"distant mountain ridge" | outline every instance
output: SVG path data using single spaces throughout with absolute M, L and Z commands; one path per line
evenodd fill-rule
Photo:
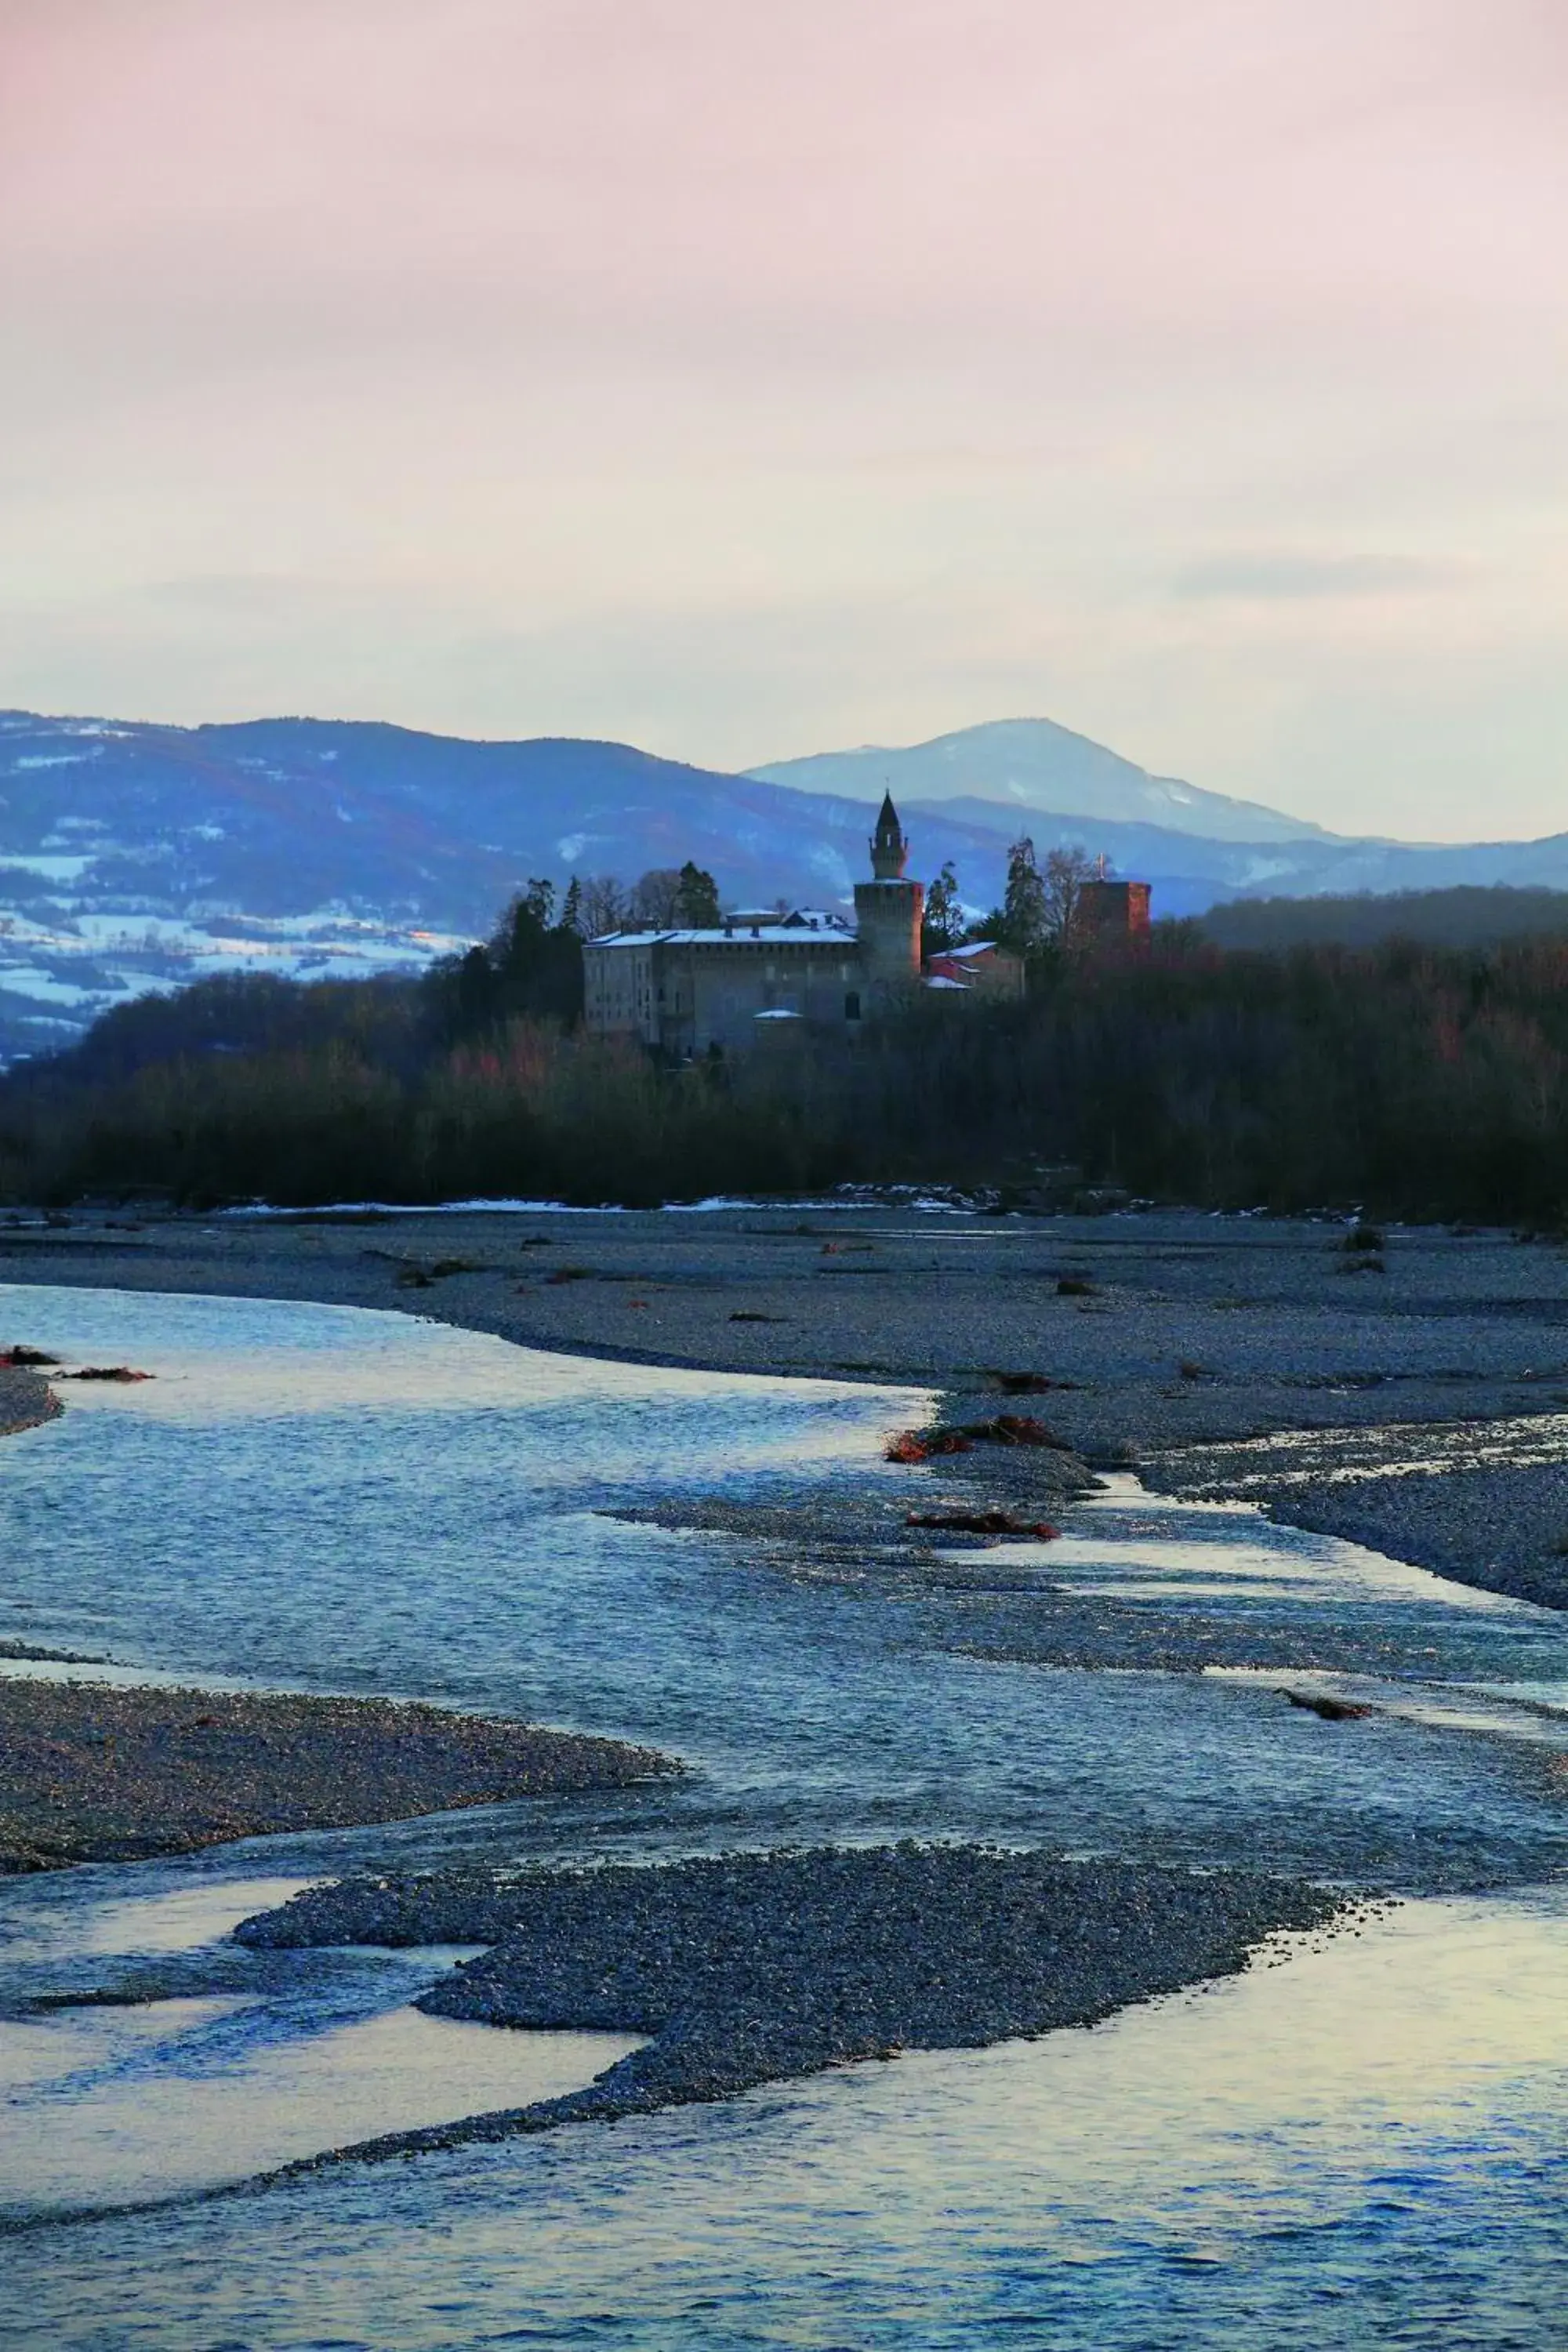
M 263 968 L 324 977 L 416 966 L 489 929 L 505 901 L 536 874 L 563 886 L 574 874 L 616 873 L 622 880 L 692 857 L 716 873 L 727 898 L 755 902 L 845 899 L 865 868 L 868 824 L 864 806 L 666 761 L 623 744 L 556 738 L 507 743 L 438 737 L 380 723 L 275 719 L 190 728 L 0 711 L 0 1059 L 65 1042 L 108 1003 L 149 987 L 174 986 L 209 971 Z M 934 815 L 921 827 L 920 856 L 932 872 L 947 858 L 994 895 L 1006 846 L 1003 834 Z
M 1109 749 L 1047 719 L 988 721 L 902 749 L 871 746 L 770 763 L 746 771 L 752 777 L 811 792 L 877 801 L 889 788 L 900 803 L 995 808 L 995 822 L 1039 814 L 1154 826 L 1214 841 L 1258 842 L 1332 839 L 1323 828 L 1253 803 L 1236 800 L 1169 777 L 1156 776 Z
M 501 743 L 440 737 L 381 723 L 275 719 L 187 728 L 0 711 L 0 1061 L 68 1042 L 108 1003 L 215 971 L 259 968 L 321 977 L 415 968 L 488 930 L 504 902 L 532 876 L 637 875 L 692 857 L 713 872 L 731 903 L 842 903 L 866 869 L 870 806 L 890 775 L 912 845 L 912 872 L 928 880 L 951 860 L 966 903 L 984 908 L 1000 898 L 1009 842 L 1026 830 L 1040 849 L 1074 842 L 1153 885 L 1156 915 L 1189 915 L 1236 897 L 1427 889 L 1472 883 L 1568 887 L 1568 840 L 1425 846 L 1350 838 L 1145 772 L 1048 721 L 1002 721 L 900 752 L 833 754 L 736 776 L 658 758 L 625 744 L 556 738 Z M 802 790 L 804 773 L 853 775 L 854 791 Z

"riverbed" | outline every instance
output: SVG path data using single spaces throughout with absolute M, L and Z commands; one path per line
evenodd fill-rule
M 279 1302 L 31 1287 L 5 1300 L 16 1333 L 72 1360 L 129 1360 L 156 1376 L 132 1388 L 75 1391 L 63 1418 L 5 1442 L 8 1528 L 0 1636 L 107 1657 L 133 1676 L 414 1698 L 629 1739 L 680 1757 L 681 1779 L 0 1885 L 0 2064 L 9 2063 L 7 2126 L 55 2152 L 0 2186 L 13 2221 L 0 2343 L 463 2346 L 468 2345 L 1436 2344 L 1544 2345 L 1567 2294 L 1561 2236 L 1568 2062 L 1556 1988 L 1568 1950 L 1568 1633 L 1559 1613 L 1454 1584 L 1237 1507 L 1161 1502 L 1126 1475 L 1062 1512 L 1058 1542 L 910 1547 L 904 1518 L 941 1478 L 881 1460 L 884 1437 L 930 1411 L 921 1390 L 583 1361 L 405 1317 Z M 226 1940 L 239 1916 L 344 1872 L 680 1854 L 904 1837 L 977 1841 L 1205 1867 L 1268 1867 L 1398 1898 L 1353 1935 L 1284 1941 L 1245 1977 L 1037 2042 L 847 2070 L 710 2107 L 290 2182 L 212 2204 L 197 2192 L 353 2136 L 367 2112 L 394 2130 L 585 2081 L 621 2051 L 420 2017 L 411 2002 L 462 1956 L 447 1950 L 250 1953 Z M 163 1998 L 135 2009 L 25 2010 L 39 1998 L 150 1984 Z M 1064 1663 L 1063 1624 L 1100 1626 L 1101 1643 Z M 1363 1709 L 1330 1721 L 1281 1691 Z

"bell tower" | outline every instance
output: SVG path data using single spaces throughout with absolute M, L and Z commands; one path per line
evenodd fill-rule
M 909 843 L 902 830 L 889 791 L 884 796 L 874 834 L 869 844 L 873 875 L 879 882 L 903 880 L 908 857 Z
M 883 997 L 900 986 L 918 982 L 921 971 L 921 930 L 924 892 L 921 883 L 904 878 L 910 848 L 889 792 L 884 797 L 869 845 L 873 879 L 856 885 L 854 895 L 861 965 L 873 993 Z

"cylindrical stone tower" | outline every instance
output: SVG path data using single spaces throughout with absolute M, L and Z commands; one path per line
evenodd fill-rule
M 923 886 L 904 878 L 909 849 L 890 793 L 886 793 L 869 845 L 874 879 L 856 885 L 854 894 L 861 967 L 874 997 L 919 982 L 921 970 L 921 939 Z

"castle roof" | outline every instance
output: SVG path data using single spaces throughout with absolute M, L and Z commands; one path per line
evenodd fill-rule
M 821 913 L 803 919 L 794 916 L 763 924 L 737 921 L 729 927 L 634 930 L 605 934 L 586 943 L 594 946 L 621 948 L 653 945 L 739 947 L 817 946 L 839 951 L 857 945 L 856 929 L 835 916 Z

